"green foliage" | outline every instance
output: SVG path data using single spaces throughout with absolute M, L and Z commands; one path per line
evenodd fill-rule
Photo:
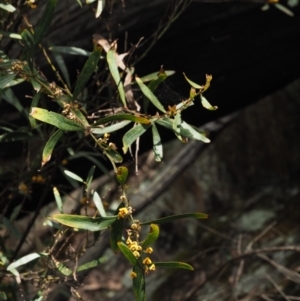
M 29 179 L 35 177 L 36 183 L 46 184 L 46 178 L 41 175 L 33 176 L 41 165 L 48 179 L 53 179 L 50 172 L 59 169 L 74 186 L 82 185 L 83 198 L 86 202 L 93 201 L 97 210 L 94 216 L 83 214 L 64 214 L 64 201 L 59 188 L 50 181 L 56 203 L 60 213 L 49 217 L 47 224 L 58 229 L 58 236 L 78 230 L 96 232 L 110 230 L 110 244 L 114 253 L 121 252 L 132 267 L 133 290 L 138 301 L 146 300 L 146 291 L 145 278 L 148 273 L 154 272 L 157 267 L 179 268 L 193 270 L 189 264 L 178 262 L 153 262 L 150 257 L 155 242 L 159 237 L 159 224 L 186 218 L 207 219 L 206 213 L 186 213 L 148 221 L 135 220 L 134 213 L 126 194 L 128 173 L 127 167 L 117 165 L 124 161 L 115 142 L 111 141 L 109 133 L 127 129 L 122 139 L 122 150 L 125 155 L 134 143 L 144 143 L 141 136 L 151 127 L 155 160 L 159 162 L 163 161 L 163 147 L 159 130 L 164 127 L 172 131 L 179 140 L 185 143 L 190 139 L 200 140 L 206 143 L 210 142 L 205 133 L 184 121 L 181 113 L 192 105 L 196 96 L 199 96 L 203 107 L 209 110 L 216 110 L 217 106 L 211 106 L 203 95 L 210 85 L 211 76 L 207 76 L 205 85 L 199 85 L 185 77 L 191 88 L 190 95 L 179 104 L 166 107 L 155 94 L 156 89 L 175 72 L 162 70 L 140 77 L 134 74 L 133 68 L 126 67 L 122 60 L 125 55 L 119 55 L 116 51 L 116 43 L 111 44 L 108 50 L 97 45 L 92 52 L 69 46 L 52 46 L 48 49 L 43 44 L 55 14 L 57 0 L 49 0 L 36 27 L 26 27 L 21 34 L 1 31 L 7 38 L 21 40 L 23 47 L 22 53 L 18 59 L 11 59 L 1 50 L 0 69 L 0 78 L 1 98 L 27 118 L 27 127 L 24 135 L 24 126 L 21 130 L 14 125 L 0 125 L 5 133 L 0 136 L 0 142 L 22 138 L 29 142 L 32 137 L 44 140 L 44 147 L 40 157 L 36 153 L 35 164 L 30 167 L 30 172 L 22 174 L 23 180 L 19 185 L 19 193 L 28 198 L 30 194 Z M 99 157 L 106 158 L 111 164 L 121 191 L 121 202 L 114 215 L 108 211 L 98 192 L 90 188 L 96 167 L 91 167 L 85 180 L 75 173 L 64 168 L 61 157 L 55 154 L 70 154 L 64 161 L 85 157 L 100 168 Z M 37 258 L 42 267 L 44 258 L 50 263 L 47 268 L 43 268 L 43 273 L 47 274 L 48 269 L 56 270 L 65 276 L 74 275 L 78 272 L 95 267 L 102 263 L 101 259 L 91 261 L 72 270 L 54 257 L 53 252 L 59 240 L 55 239 L 48 247 L 46 253 L 41 254 L 35 253 L 29 254 L 10 264 L 5 262 L 6 272 L 18 276 L 26 272 L 27 264 Z M 71 90 L 69 76 L 62 54 L 89 56 L 78 77 L 74 89 Z M 110 110 L 109 104 L 105 110 L 105 114 L 96 110 L 106 102 L 99 100 L 92 101 L 89 93 L 94 89 L 100 75 L 102 79 L 98 92 L 103 93 L 104 87 L 109 87 L 109 93 L 118 105 Z M 50 82 L 36 67 L 36 53 L 38 48 L 42 49 L 44 54 L 57 78 L 57 82 Z M 14 93 L 11 87 L 21 85 L 25 82 L 30 83 L 34 92 L 29 108 L 25 107 Z M 139 88 L 144 100 L 144 111 L 132 99 L 134 85 Z M 16 8 L 7 3 L 1 3 L 0 8 L 8 14 L 15 13 Z M 54 53 L 53 57 L 58 63 L 66 83 L 51 61 L 48 50 Z M 105 5 L 105 0 L 97 0 L 96 18 L 100 15 Z M 92 151 L 81 150 L 73 146 L 74 141 L 88 145 Z M 140 237 L 141 229 L 150 224 L 150 230 L 145 238 Z M 147 114 L 150 104 L 155 110 L 154 115 Z M 6 299 L 6 293 L 0 290 L 0 297 Z M 57 106 L 48 106 L 49 100 Z M 105 96 L 107 101 L 112 100 Z M 9 220 L 6 224 L 12 225 Z

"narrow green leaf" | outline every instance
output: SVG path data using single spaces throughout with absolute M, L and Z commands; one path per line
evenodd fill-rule
M 103 118 L 97 121 L 93 124 L 91 125 L 92 127 L 97 126 L 101 124 L 105 124 L 109 122 L 116 121 L 122 121 L 127 120 L 143 124 L 150 124 L 151 122 L 150 120 L 144 117 L 137 116 L 130 114 L 115 114 Z
M 160 74 L 159 74 L 157 78 L 153 80 L 149 83 L 148 88 L 153 92 L 157 89 L 160 84 L 167 78 L 167 75 L 164 73 Z
M 66 170 L 64 170 L 64 173 L 69 177 L 79 182 L 85 183 L 84 182 L 84 181 L 81 177 L 70 171 Z
M 124 121 L 119 122 L 115 124 L 106 127 L 100 128 L 91 128 L 90 132 L 91 131 L 94 134 L 102 134 L 102 135 L 106 133 L 110 133 L 118 130 L 124 127 L 130 123 L 132 121 L 128 120 L 124 120 Z
M 156 267 L 173 268 L 177 268 L 191 270 L 191 271 L 195 269 L 190 265 L 186 263 L 180 262 L 154 262 L 154 263 Z
M 116 219 L 115 221 L 111 226 L 110 241 L 110 245 L 112 249 L 113 252 L 116 253 L 119 251 L 118 242 L 119 242 L 123 239 L 122 238 L 124 223 L 124 219 L 122 218 L 118 218 L 120 219 Z M 115 212 L 115 215 L 118 215 L 119 211 L 120 208 L 125 207 L 125 204 L 122 202 L 118 207 Z
M 58 52 L 53 51 L 53 56 L 64 78 L 68 87 L 71 87 L 69 74 L 68 71 L 67 67 L 65 63 L 65 61 L 62 55 Z
M 42 94 L 40 90 L 39 92 L 35 94 L 31 103 L 30 109 L 29 111 L 31 112 L 33 107 L 36 107 L 38 104 L 41 94 Z M 31 128 L 35 128 L 37 125 L 36 119 L 34 118 L 30 115 L 29 116 L 29 120 L 31 127 Z
M 99 48 L 95 48 L 95 49 L 89 57 L 84 66 L 78 78 L 73 94 L 73 98 L 75 101 L 82 90 L 83 90 L 86 85 L 86 84 L 96 68 L 101 55 L 101 49 Z
M 123 162 L 123 158 L 122 157 L 115 149 L 111 148 L 107 148 L 104 152 L 104 153 L 109 159 L 115 163 L 121 163 Z
M 81 0 L 76 0 L 80 7 L 82 8 L 82 5 Z
M 34 118 L 39 120 L 57 127 L 58 128 L 62 130 L 69 131 L 79 131 L 84 129 L 83 126 L 57 113 L 48 111 L 48 110 L 43 109 L 35 107 L 32 107 L 32 110 L 30 114 Z
M 145 222 L 142 222 L 141 225 L 145 225 L 154 223 L 155 224 L 160 224 L 174 221 L 175 220 L 183 219 L 187 218 L 191 218 L 204 219 L 208 218 L 208 215 L 203 213 L 199 213 L 195 212 L 196 213 L 187 213 L 183 214 L 173 215 L 158 219 Z
M 79 48 L 75 47 L 61 46 L 52 46 L 54 47 L 49 47 L 49 50 L 53 52 L 62 53 L 72 55 L 78 55 L 85 56 L 89 57 L 90 56 L 92 52 L 84 50 L 84 49 Z
M 106 212 L 103 205 L 101 198 L 97 191 L 95 191 L 93 195 L 93 200 L 96 207 L 100 215 L 100 216 L 105 217 L 107 216 Z
M 25 45 L 25 49 L 22 54 L 20 60 L 25 60 L 28 62 L 30 70 L 32 71 L 33 69 L 33 58 L 34 42 L 34 38 L 30 31 L 29 31 L 26 29 L 24 29 L 21 33 L 22 41 Z
M 90 217 L 78 215 L 64 214 L 56 214 L 52 216 L 52 219 L 57 222 L 72 228 L 85 230 L 92 231 L 99 231 L 105 229 L 111 225 L 118 217 L 118 216 L 97 217 L 97 218 Z
M 189 79 L 187 77 L 184 72 L 183 74 L 184 76 L 187 81 L 193 88 L 198 89 L 203 89 L 203 86 L 202 86 L 198 84 L 197 84 Z
M 218 108 L 217 106 L 212 106 L 204 96 L 200 94 L 200 98 L 202 106 L 207 109 L 209 110 L 213 110 L 212 111 L 219 109 Z
M 38 92 L 40 91 L 42 86 L 41 85 L 41 84 L 34 79 L 32 78 L 30 78 L 30 81 L 35 91 Z
M 147 125 L 138 124 L 135 126 L 126 133 L 125 134 L 123 137 L 122 142 L 123 140 L 123 150 L 124 154 L 126 153 L 130 145 L 147 130 L 150 127 Z
M 150 230 L 146 238 L 143 242 L 142 245 L 143 249 L 144 249 L 151 245 L 158 239 L 159 235 L 159 229 L 158 225 L 154 224 L 150 224 Z
M 48 0 L 47 3 L 46 7 L 40 20 L 36 28 L 33 36 L 34 38 L 34 42 L 35 46 L 39 44 L 46 35 L 50 28 L 51 23 L 53 19 L 55 9 L 57 2 L 57 0 Z
M 88 173 L 88 175 L 86 181 L 86 191 L 89 191 L 90 187 L 91 184 L 93 179 L 94 173 L 96 167 L 95 165 L 91 167 Z
M 13 106 L 21 113 L 25 116 L 27 117 L 28 113 L 27 113 L 19 100 L 16 96 L 11 88 L 8 88 L 1 92 L 4 94 L 2 96 L 5 100 L 6 101 Z
M 166 111 L 160 102 L 150 89 L 144 84 L 140 78 L 136 76 L 135 78 L 142 92 L 152 103 L 155 107 L 164 113 L 166 113 Z
M 163 147 L 159 133 L 154 123 L 152 126 L 153 145 L 153 147 L 154 157 L 157 162 L 161 162 L 161 161 L 163 157 Z
M 138 265 L 139 264 L 138 259 L 134 256 L 132 252 L 128 247 L 127 245 L 122 242 L 117 242 L 118 246 L 121 251 L 126 259 L 134 266 Z
M 102 258 L 98 258 L 100 259 L 93 260 L 82 265 L 77 268 L 77 272 L 79 272 L 89 269 L 96 267 L 103 263 L 105 260 Z
M 15 238 L 17 239 L 21 239 L 22 235 L 18 229 L 16 227 L 13 222 L 4 216 L 3 218 L 2 216 L 2 227 L 6 229 L 6 231 L 8 231 L 10 236 Z
M 133 272 L 136 273 L 136 277 L 134 278 L 133 279 L 133 286 L 134 294 L 136 298 L 137 301 L 144 301 L 146 300 L 146 296 L 145 289 L 146 291 L 145 284 L 145 275 L 143 269 L 139 266 L 141 265 L 135 265 L 133 268 Z
M 4 76 L 2 74 L 0 77 L 0 89 L 4 89 L 10 86 L 10 84 L 14 79 L 16 76 L 16 74 L 8 74 Z
M 122 81 L 119 73 L 117 64 L 116 59 L 117 55 L 116 51 L 112 48 L 107 52 L 107 60 L 109 68 L 109 69 L 114 80 L 118 89 L 120 98 L 122 102 L 124 107 L 127 107 L 125 96 L 125 93 Z
M 55 146 L 63 134 L 62 130 L 57 130 L 49 139 L 46 144 L 43 150 L 42 159 L 42 167 L 51 159 L 52 153 Z
M 12 5 L 8 3 L 0 3 L 0 9 L 2 9 L 12 13 L 12 12 L 16 11 L 16 8 Z
M 58 261 L 55 261 L 55 265 L 58 271 L 62 274 L 66 276 L 68 276 L 72 274 L 72 271 L 62 263 Z
M 203 132 L 202 132 L 198 129 L 197 128 L 190 125 L 183 121 L 180 126 L 180 134 L 183 136 L 188 138 L 202 141 L 206 143 L 209 143 L 210 141 L 208 138 L 204 136 Z
M 14 33 L 1 30 L 0 31 L 0 35 L 5 36 L 10 38 L 15 39 L 21 40 L 22 38 L 22 36 L 18 34 Z
M 76 120 L 83 125 L 84 128 L 88 128 L 90 126 L 86 118 L 86 117 L 80 109 L 75 108 L 71 108 L 71 112 L 76 116 Z
M 22 257 L 9 265 L 7 268 L 8 271 L 10 271 L 26 264 L 40 257 L 41 256 L 37 253 L 32 253 Z
M 35 94 L 32 100 L 29 111 L 30 113 L 32 110 L 32 108 L 37 106 L 39 102 L 40 98 L 42 94 L 40 90 L 39 92 Z M 36 122 L 35 118 L 33 118 L 30 114 L 29 116 L 29 121 L 32 129 L 33 129 L 37 126 L 37 122 Z
M 180 141 L 184 143 L 187 143 L 187 141 L 186 137 L 182 137 L 181 130 L 182 123 L 181 114 L 182 113 L 178 112 L 177 113 L 175 116 L 173 123 L 173 130 L 175 134 Z
M 57 206 L 60 212 L 63 213 L 63 206 L 61 197 L 59 192 L 57 188 L 55 187 L 53 187 L 53 192 Z
M 164 118 L 160 118 L 155 121 L 155 123 L 156 123 L 168 129 L 173 130 L 173 127 L 174 119 L 167 117 L 162 117 Z
M 144 83 L 147 82 L 157 79 L 158 75 L 158 73 L 156 72 L 154 73 L 152 73 L 147 75 L 140 78 Z M 175 74 L 175 71 L 171 70 L 167 70 L 166 72 L 165 70 L 165 74 L 168 76 L 172 76 L 171 75 Z
M 128 175 L 128 168 L 124 166 L 121 166 L 117 168 L 116 178 L 120 185 L 125 185 L 126 183 L 126 182 Z

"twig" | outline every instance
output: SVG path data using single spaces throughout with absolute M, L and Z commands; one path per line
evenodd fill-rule
M 264 276 L 272 283 L 275 288 L 283 298 L 287 301 L 291 301 L 291 300 L 283 291 L 276 283 L 276 282 L 267 274 Z

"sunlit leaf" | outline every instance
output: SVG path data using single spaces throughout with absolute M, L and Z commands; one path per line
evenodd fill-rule
M 208 215 L 203 213 L 199 213 L 195 212 L 196 213 L 189 213 L 174 215 L 169 216 L 162 218 L 149 221 L 145 222 L 141 222 L 141 225 L 154 224 L 160 224 L 174 221 L 175 220 L 183 219 L 188 218 L 204 219 L 208 218 Z
M 41 256 L 37 253 L 32 253 L 25 256 L 24 256 L 10 264 L 7 268 L 8 271 L 10 271 L 26 264 L 40 257 Z
M 22 39 L 21 35 L 14 33 L 1 30 L 0 31 L 0 35 L 8 37 L 14 39 L 18 39 L 18 40 Z
M 105 217 L 107 216 L 106 212 L 104 208 L 103 203 L 100 196 L 96 190 L 93 195 L 93 201 L 100 215 L 100 216 Z
M 53 220 L 64 225 L 77 229 L 79 229 L 91 231 L 99 231 L 105 229 L 111 225 L 118 217 L 118 216 L 96 217 L 95 218 L 91 217 L 83 216 L 79 215 L 63 214 L 56 214 L 52 216 Z
M 140 78 L 136 76 L 135 78 L 142 92 L 152 103 L 155 107 L 164 113 L 166 113 L 166 111 L 163 106 L 157 98 L 153 93 L 143 82 Z
M 141 265 L 135 265 L 133 268 L 133 272 L 136 273 L 136 277 L 133 278 L 133 286 L 134 294 L 136 298 L 136 300 L 140 301 L 144 301 L 146 300 L 145 285 L 145 275 L 143 269 L 139 266 Z
M 191 271 L 195 269 L 190 265 L 186 263 L 180 262 L 154 262 L 154 263 L 156 267 L 173 268 L 177 268 L 191 270 Z
M 111 225 L 110 242 L 111 247 L 113 252 L 116 253 L 119 251 L 118 242 L 120 242 L 122 239 L 123 229 L 124 223 L 124 219 L 122 218 L 118 218 L 120 219 L 116 219 L 115 222 Z M 120 208 L 125 207 L 125 204 L 122 202 L 118 207 L 116 211 L 115 210 L 115 215 L 118 215 L 119 211 Z
M 134 256 L 132 252 L 128 247 L 127 245 L 122 242 L 118 242 L 118 246 L 121 251 L 126 259 L 134 266 L 138 264 L 138 259 Z
M 33 34 L 34 40 L 34 44 L 37 45 L 39 44 L 46 35 L 49 30 L 51 23 L 53 19 L 55 9 L 57 2 L 57 0 L 48 0 L 47 3 L 47 4 L 42 16 L 41 17 L 39 22 L 35 29 L 34 36 Z
M 81 71 L 76 84 L 73 94 L 73 98 L 75 101 L 82 90 L 83 90 L 86 85 L 86 84 L 96 68 L 101 55 L 101 48 L 96 47 L 92 53 L 89 57 L 82 70 Z
M 159 229 L 158 225 L 154 224 L 150 224 L 150 230 L 146 238 L 142 243 L 142 245 L 143 249 L 144 249 L 151 245 L 158 239 L 159 235 Z
M 66 170 L 64 170 L 64 173 L 69 177 L 79 182 L 83 182 L 84 184 L 84 181 L 81 177 L 70 171 Z
M 14 12 L 16 9 L 14 6 L 8 3 L 0 3 L 0 9 L 1 9 L 5 10 L 9 12 Z
M 127 107 L 125 96 L 125 93 L 123 85 L 119 72 L 116 59 L 117 55 L 115 50 L 112 47 L 107 53 L 107 60 L 109 68 L 109 69 L 114 80 L 118 89 L 120 98 L 122 102 L 124 107 Z
M 91 131 L 94 134 L 102 134 L 102 135 L 106 133 L 110 133 L 118 130 L 124 127 L 130 123 L 132 121 L 128 120 L 124 120 L 124 121 L 119 122 L 109 126 L 100 128 L 91 128 L 90 132 Z
M 49 47 L 49 51 L 50 50 L 53 52 L 63 53 L 66 54 L 73 55 L 90 56 L 91 54 L 91 52 L 80 48 L 75 47 L 63 46 L 52 46 L 54 47 Z
M 127 120 L 143 124 L 149 124 L 151 123 L 150 120 L 144 117 L 137 116 L 130 114 L 114 114 L 116 115 L 111 115 L 103 118 L 97 121 L 91 125 L 92 127 L 97 126 L 101 124 L 103 124 L 114 121 L 122 121 Z
M 158 72 L 154 72 L 156 73 L 152 73 L 148 75 L 144 76 L 140 78 L 144 83 L 147 82 L 157 79 L 158 75 Z M 167 70 L 166 72 L 165 70 L 165 74 L 168 76 L 172 76 L 171 75 L 175 74 L 175 71 L 171 70 Z
M 84 129 L 83 126 L 57 113 L 48 111 L 49 110 L 41 109 L 43 108 L 32 107 L 32 110 L 30 114 L 33 117 L 39 120 L 57 127 L 58 128 L 62 130 L 69 131 L 79 131 Z
M 216 106 L 212 106 L 204 96 L 200 94 L 200 99 L 203 107 L 209 110 L 216 110 L 219 108 Z
M 63 213 L 63 206 L 61 197 L 59 192 L 57 188 L 55 187 L 53 187 L 53 192 L 57 206 L 60 212 Z
M 120 185 L 125 185 L 126 183 L 126 182 L 128 175 L 128 168 L 124 166 L 121 166 L 117 168 L 116 178 Z
M 98 18 L 100 16 L 105 6 L 105 0 L 98 0 L 98 1 L 95 17 Z
M 147 130 L 150 127 L 147 125 L 138 124 L 131 129 L 124 135 L 122 140 L 123 142 L 123 152 L 126 153 L 130 145 Z
M 152 126 L 153 145 L 153 147 L 154 157 L 157 162 L 161 162 L 161 161 L 163 157 L 163 147 L 159 133 L 154 123 Z
M 184 143 L 188 142 L 187 141 L 186 137 L 183 137 L 181 131 L 181 127 L 182 123 L 181 114 L 180 112 L 177 112 L 174 119 L 173 126 L 173 130 L 175 134 L 180 141 Z
M 55 146 L 61 137 L 62 137 L 63 133 L 61 130 L 57 130 L 49 139 L 46 144 L 43 150 L 42 159 L 42 167 L 51 159 L 52 153 Z
M 197 84 L 189 79 L 187 77 L 184 72 L 183 74 L 184 76 L 187 81 L 193 88 L 197 89 L 201 89 L 204 87 L 200 85 L 198 84 Z
M 202 131 L 197 128 L 190 125 L 183 121 L 180 126 L 180 134 L 183 136 L 188 138 L 202 141 L 206 143 L 208 143 L 211 141 L 206 137 L 205 137 Z

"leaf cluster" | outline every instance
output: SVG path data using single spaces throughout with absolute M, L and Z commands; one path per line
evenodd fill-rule
M 127 53 L 118 55 L 116 42 L 111 44 L 100 35 L 94 35 L 94 50 L 90 52 L 80 48 L 61 46 L 48 46 L 43 43 L 54 17 L 57 0 L 49 0 L 38 24 L 35 28 L 27 27 L 19 34 L 1 30 L 0 34 L 8 38 L 21 41 L 23 48 L 21 55 L 16 59 L 9 58 L 4 51 L 0 51 L 0 96 L 28 120 L 27 135 L 46 137 L 51 132 L 43 147 L 41 163 L 42 170 L 51 165 L 51 159 L 58 145 L 71 153 L 75 153 L 66 142 L 69 137 L 90 143 L 95 151 L 92 156 L 87 152 L 80 154 L 95 162 L 94 156 L 98 152 L 110 161 L 121 189 L 121 203 L 114 213 L 108 212 L 97 191 L 91 190 L 90 186 L 94 176 L 95 166 L 90 168 L 86 181 L 74 173 L 63 168 L 64 175 L 73 183 L 81 183 L 86 198 L 91 198 L 97 209 L 96 216 L 65 214 L 63 208 L 63 200 L 57 187 L 53 187 L 53 193 L 60 213 L 52 216 L 47 224 L 61 232 L 70 230 L 98 232 L 110 229 L 110 244 L 114 252 L 120 251 L 132 266 L 133 289 L 137 300 L 145 300 L 145 275 L 157 267 L 193 269 L 190 265 L 180 262 L 153 262 L 147 254 L 151 254 L 153 245 L 159 237 L 159 224 L 170 222 L 184 218 L 207 218 L 207 214 L 197 213 L 186 213 L 148 221 L 138 221 L 134 219 L 134 211 L 126 195 L 128 171 L 127 167 L 118 165 L 123 162 L 123 155 L 118 150 L 116 143 L 110 140 L 110 133 L 126 129 L 122 139 L 122 150 L 125 155 L 135 142 L 139 144 L 140 138 L 145 132 L 151 130 L 155 160 L 159 162 L 163 160 L 163 147 L 159 130 L 161 126 L 172 131 L 179 140 L 185 143 L 190 139 L 195 139 L 206 143 L 210 142 L 205 133 L 182 119 L 182 112 L 193 105 L 197 96 L 205 109 L 216 110 L 216 106 L 211 106 L 203 94 L 209 88 L 212 77 L 207 75 L 205 85 L 196 84 L 184 75 L 191 87 L 189 96 L 178 104 L 173 106 L 164 106 L 155 93 L 159 86 L 175 72 L 164 70 L 162 66 L 159 71 L 140 77 L 135 74 L 135 69 L 126 65 L 123 60 Z M 29 254 L 10 264 L 10 257 L 3 254 L 2 262 L 6 267 L 6 271 L 17 277 L 21 275 L 18 269 L 24 269 L 29 262 L 48 257 L 57 271 L 66 277 L 102 264 L 100 259 L 80 265 L 73 270 L 57 260 L 53 254 L 57 239 L 45 252 Z M 75 85 L 71 85 L 63 55 L 79 55 L 88 57 L 77 78 Z M 21 102 L 14 94 L 13 88 L 25 82 L 30 83 L 34 92 L 29 109 L 24 107 Z M 57 77 L 57 82 L 50 82 L 35 64 L 36 53 L 40 48 Z M 1 124 L 1 130 L 5 133 L 0 136 L 0 142 L 17 139 L 20 132 L 14 125 L 5 126 Z M 0 6 L 7 14 L 16 13 L 17 9 L 8 2 Z M 97 2 L 96 18 L 100 15 L 105 4 L 105 0 L 101 0 Z M 141 228 L 150 224 L 149 232 L 143 240 L 140 236 Z M 104 94 L 102 98 L 96 99 L 90 95 L 97 85 L 97 94 Z M 134 96 L 137 89 L 141 96 L 139 102 Z M 155 109 L 155 114 L 148 113 L 149 105 Z M 60 70 L 57 70 L 51 58 L 55 60 Z M 50 100 L 56 109 L 47 105 Z M 104 96 L 106 88 L 110 97 Z M 100 105 L 106 109 L 97 110 Z M 31 194 L 29 188 L 26 194 Z M 8 222 L 11 228 L 13 223 Z M 127 234 L 125 239 L 124 230 Z M 5 293 L 1 292 L 3 298 Z

